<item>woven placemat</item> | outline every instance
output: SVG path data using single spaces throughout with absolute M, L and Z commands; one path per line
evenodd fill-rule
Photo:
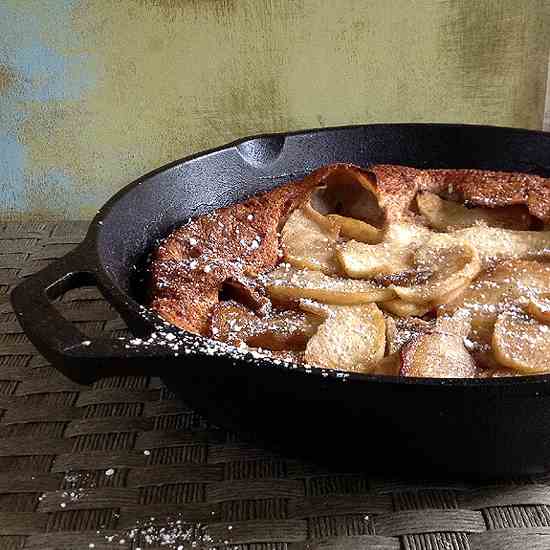
M 0 224 L 0 549 L 140 549 L 237 548 L 241 550 L 370 549 L 385 550 L 550 549 L 550 476 L 500 482 L 477 487 L 456 479 L 434 483 L 401 479 L 398 471 L 392 480 L 336 471 L 278 456 L 211 425 L 164 388 L 158 379 L 139 376 L 107 378 L 89 387 L 77 385 L 60 374 L 40 356 L 22 333 L 8 300 L 9 291 L 17 282 L 70 250 L 85 236 L 86 221 L 54 224 Z M 125 326 L 94 288 L 85 288 L 65 294 L 58 307 L 87 334 L 125 334 Z M 363 443 L 368 449 L 368 432 Z

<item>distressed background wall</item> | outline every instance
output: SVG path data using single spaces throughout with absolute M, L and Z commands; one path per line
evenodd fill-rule
M 130 0 L 122 2 L 75 0 L 0 0 L 0 218 L 88 218 L 117 189 L 147 171 L 176 158 L 253 133 L 372 121 L 458 121 L 541 128 L 543 121 L 550 35 L 550 3 L 546 0 L 333 0 Z

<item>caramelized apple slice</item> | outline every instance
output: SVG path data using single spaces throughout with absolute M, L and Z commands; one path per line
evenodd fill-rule
M 307 313 L 310 313 L 317 316 L 322 318 L 326 318 L 330 315 L 332 311 L 335 306 L 333 305 L 309 299 L 298 299 L 298 305 L 299 309 Z
M 275 299 L 284 302 L 292 301 L 302 298 L 314 300 L 332 304 L 357 304 L 375 302 L 391 299 L 396 295 L 392 290 L 369 281 L 360 281 L 334 277 L 330 277 L 318 271 L 306 270 L 298 270 L 287 264 L 281 264 L 274 271 L 262 276 L 262 280 L 271 296 Z
M 498 378 L 507 377 L 522 376 L 526 374 L 515 370 L 503 367 L 496 367 L 498 368 L 486 369 L 480 369 L 477 375 L 478 378 Z
M 305 354 L 305 361 L 310 364 L 325 368 L 359 372 L 370 372 L 384 356 L 385 344 L 385 323 L 383 315 L 374 303 L 349 306 L 331 306 L 327 317 L 316 333 L 307 344 Z
M 441 247 L 432 245 L 430 240 L 427 245 L 418 249 L 415 255 L 416 270 L 420 272 L 428 271 L 432 274 L 425 283 L 409 286 L 391 285 L 398 297 L 408 302 L 419 304 L 425 304 L 439 300 L 457 289 L 465 286 L 480 272 L 481 264 L 477 252 L 470 244 L 458 242 L 450 247 Z
M 245 340 L 248 335 L 248 330 L 242 331 L 246 327 L 261 322 L 261 319 L 246 307 L 236 302 L 231 300 L 219 302 L 212 307 L 210 318 L 209 333 L 210 337 L 229 343 L 234 344 Z
M 517 311 L 510 310 L 499 315 L 495 325 L 492 342 L 494 354 L 499 363 L 506 367 L 529 374 L 550 372 L 550 326 Z
M 550 256 L 550 231 L 516 231 L 512 230 L 479 226 L 453 232 L 452 236 L 468 242 L 476 248 L 483 266 L 487 267 L 498 261 L 509 259 L 521 259 L 546 257 Z M 437 238 L 444 238 L 444 235 L 438 235 Z
M 379 243 L 383 237 L 383 231 L 380 229 L 360 220 L 335 214 L 331 214 L 326 217 L 340 228 L 340 235 L 346 238 L 355 240 L 361 242 L 373 244 L 374 243 Z
M 410 266 L 410 252 L 406 249 L 396 249 L 387 243 L 383 243 L 376 245 L 369 245 L 352 240 L 346 243 L 339 248 L 336 254 L 341 265 L 348 276 L 354 278 L 371 278 L 407 270 Z
M 481 207 L 469 208 L 462 204 L 440 198 L 438 195 L 428 192 L 418 193 L 416 199 L 419 212 L 428 220 L 430 226 L 440 231 L 451 231 L 470 227 L 481 224 L 491 227 L 510 229 L 525 230 L 530 229 L 531 217 L 524 207 L 518 206 L 513 206 L 502 208 L 485 208 Z
M 230 299 L 244 305 L 260 314 L 268 312 L 271 306 L 270 300 L 265 294 L 265 289 L 259 285 L 258 280 L 243 276 L 233 276 L 225 280 L 221 289 L 221 293 L 225 295 Z
M 396 351 L 393 344 L 396 338 L 397 331 L 397 327 L 396 322 L 394 317 L 388 314 L 384 315 L 385 320 L 386 338 L 386 345 L 385 354 L 391 354 Z
M 410 341 L 434 329 L 434 322 L 427 321 L 412 317 L 401 319 L 402 318 L 395 319 L 390 316 L 386 316 L 386 354 L 391 355 L 397 353 Z
M 432 309 L 431 305 L 411 303 L 398 298 L 382 302 L 379 304 L 382 309 L 399 317 L 422 317 Z
M 490 344 L 480 344 L 475 341 L 471 335 L 465 340 L 465 345 L 472 355 L 477 365 L 483 370 L 497 370 L 502 367 L 498 361 L 495 358 Z
M 337 251 L 337 257 L 344 271 L 352 278 L 371 278 L 406 271 L 412 266 L 412 253 L 429 239 L 431 232 L 423 227 L 408 223 L 394 223 L 388 227 L 385 233 L 383 242 L 374 245 L 370 245 L 352 240 L 339 247 Z
M 526 307 L 528 313 L 539 321 L 545 323 L 550 323 L 550 292 L 546 292 L 536 296 L 531 297 Z
M 263 317 L 259 317 L 245 307 L 235 302 L 229 301 L 221 301 L 213 307 L 210 322 L 210 333 L 212 337 L 231 344 L 237 345 L 242 342 L 248 345 L 273 350 L 303 350 L 308 340 L 316 331 L 321 322 L 318 316 L 294 311 L 271 312 Z
M 382 358 L 374 367 L 370 373 L 372 374 L 388 376 L 398 376 L 401 364 L 400 358 L 400 354 L 397 352 Z
M 335 224 L 308 206 L 293 211 L 283 228 L 281 236 L 281 245 L 285 260 L 296 267 L 318 270 L 324 273 L 334 274 L 339 272 L 339 265 L 335 258 L 335 251 L 339 230 Z
M 431 302 L 434 307 L 444 306 L 443 305 L 457 301 L 467 289 L 471 281 L 467 281 L 464 285 L 458 287 L 446 294 L 437 297 Z
M 535 296 L 550 291 L 550 266 L 536 261 L 518 260 L 510 260 L 485 271 L 475 280 L 468 287 L 456 301 L 441 306 L 438 311 L 438 315 L 448 315 L 460 309 L 467 309 L 472 315 L 472 332 L 469 338 L 480 347 L 483 353 L 490 345 L 494 324 L 499 314 L 512 308 L 519 307 L 524 300 L 528 291 Z
M 334 214 L 363 221 L 374 227 L 382 227 L 384 223 L 384 213 L 379 204 L 378 192 L 375 185 L 371 183 L 370 176 L 358 169 L 342 164 L 338 169 L 334 170 L 323 182 L 324 186 L 316 188 L 311 197 L 311 206 L 323 215 Z
M 318 317 L 300 312 L 292 311 L 283 311 L 283 312 L 272 314 L 263 319 L 259 326 L 253 326 L 247 339 L 246 343 L 250 346 L 274 350 L 287 351 L 291 350 L 296 351 L 304 350 L 309 340 L 316 332 L 320 323 Z
M 446 378 L 471 378 L 477 375 L 477 369 L 474 361 L 464 346 L 464 339 L 470 331 L 470 316 L 464 311 L 459 311 L 452 317 L 443 317 L 438 319 L 434 331 L 420 336 L 407 344 L 401 351 L 401 365 L 400 374 L 404 376 Z

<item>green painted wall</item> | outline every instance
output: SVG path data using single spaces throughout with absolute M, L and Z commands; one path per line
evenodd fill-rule
M 115 2 L 75 0 L 3 1 L 0 8 L 0 218 L 89 218 L 112 193 L 130 181 L 163 163 L 249 134 L 342 124 L 388 121 L 455 121 L 537 128 L 542 127 L 550 38 L 550 3 L 546 0 L 141 0 Z

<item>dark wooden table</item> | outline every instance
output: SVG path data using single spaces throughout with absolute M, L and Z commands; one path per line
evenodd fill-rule
M 107 378 L 90 387 L 80 386 L 63 377 L 40 356 L 22 333 L 8 300 L 9 291 L 17 281 L 72 249 L 85 235 L 86 221 L 54 224 L 0 224 L 0 549 L 144 549 L 237 548 L 241 550 L 364 549 L 391 550 L 550 549 L 550 477 L 502 481 L 478 487 L 456 479 L 435 483 L 400 479 L 398 471 L 392 480 L 329 470 L 294 460 L 243 443 L 237 436 L 217 429 L 166 390 L 158 379 L 138 376 Z M 125 326 L 94 288 L 70 292 L 58 305 L 64 314 L 88 334 L 125 334 Z M 362 436 L 368 449 L 368 430 Z

